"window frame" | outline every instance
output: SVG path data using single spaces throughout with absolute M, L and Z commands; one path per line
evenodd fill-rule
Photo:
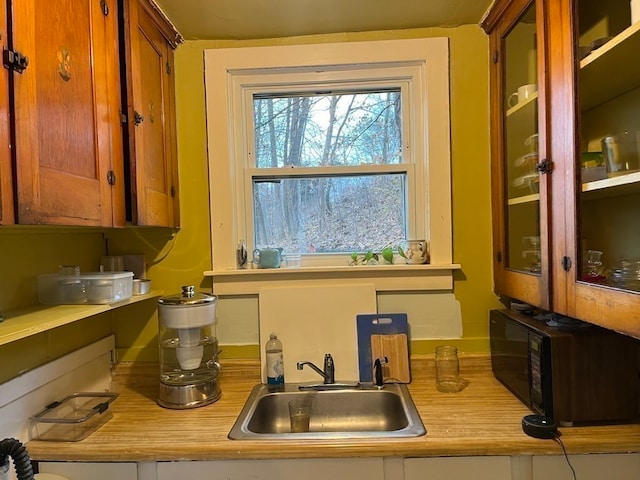
M 426 176 L 424 163 L 416 161 L 416 157 L 424 155 L 424 146 L 414 131 L 422 128 L 424 115 L 416 111 L 415 104 L 423 105 L 419 65 L 398 65 L 394 63 L 365 68 L 355 65 L 325 66 L 319 80 L 317 71 L 288 69 L 284 74 L 277 69 L 246 76 L 237 76 L 233 78 L 231 110 L 238 113 L 234 116 L 234 130 L 232 140 L 236 146 L 235 167 L 242 175 L 237 175 L 236 198 L 238 228 L 237 237 L 246 239 L 251 251 L 254 234 L 253 185 L 254 178 L 313 177 L 322 175 L 335 176 L 364 173 L 402 172 L 407 175 L 406 192 L 408 238 L 428 238 L 428 208 L 419 216 L 415 205 L 426 202 L 425 193 Z M 374 88 L 400 88 L 402 106 L 402 126 L 403 162 L 399 164 L 328 167 L 266 168 L 255 168 L 254 150 L 255 146 L 253 100 L 255 94 L 274 93 L 297 94 L 327 90 L 344 91 L 362 91 Z M 324 253 L 302 256 L 303 266 L 333 266 L 344 265 L 350 252 L 337 254 Z M 360 72 L 366 71 L 364 77 Z
M 368 72 L 362 77 L 369 80 L 368 86 L 398 86 L 413 76 L 413 91 L 411 85 L 401 88 L 404 115 L 412 116 L 409 126 L 403 121 L 403 144 L 405 149 L 409 146 L 408 163 L 388 166 L 407 170 L 410 180 L 407 187 L 413 197 L 408 199 L 409 235 L 429 240 L 432 265 L 450 266 L 452 261 L 451 216 L 450 134 L 448 44 L 447 38 L 420 39 L 267 47 L 249 47 L 205 50 L 205 77 L 208 116 L 207 121 L 209 158 L 212 255 L 213 272 L 234 270 L 235 248 L 239 240 L 252 241 L 252 213 L 247 212 L 253 201 L 252 182 L 247 145 L 253 145 L 252 108 L 253 93 L 259 89 L 272 91 L 293 79 L 299 82 L 297 90 L 302 91 L 324 86 L 330 81 L 344 89 L 352 87 L 353 71 Z M 344 254 L 340 263 L 330 262 L 337 267 L 346 265 L 349 254 Z M 268 169 L 256 169 L 262 177 Z M 247 142 L 236 142 L 236 138 L 246 138 Z M 422 212 L 418 205 L 428 206 Z

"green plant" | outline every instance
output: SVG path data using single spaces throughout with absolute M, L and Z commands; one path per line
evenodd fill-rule
M 351 253 L 350 258 L 351 258 L 350 265 L 365 265 L 380 262 L 380 256 L 386 262 L 393 265 L 394 255 L 394 248 L 389 244 L 379 251 L 369 250 L 363 254 L 356 252 Z M 405 257 L 404 252 L 400 246 L 397 246 L 400 256 Z

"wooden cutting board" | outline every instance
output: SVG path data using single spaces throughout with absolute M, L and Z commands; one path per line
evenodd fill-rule
M 371 339 L 372 363 L 375 359 L 387 356 L 389 362 L 383 366 L 383 375 L 385 383 L 410 383 L 411 379 L 410 374 L 410 365 L 407 334 L 402 333 L 398 334 L 372 334 Z

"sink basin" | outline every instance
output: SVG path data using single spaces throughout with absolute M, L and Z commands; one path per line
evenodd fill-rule
M 331 389 L 317 391 L 309 390 L 309 385 L 299 384 L 287 384 L 284 391 L 270 392 L 266 385 L 258 385 L 254 387 L 232 429 L 229 434 L 229 438 L 234 440 L 251 439 L 330 439 L 353 438 L 388 438 L 415 437 L 424 435 L 426 431 L 405 384 L 386 384 L 383 389 L 368 385 L 361 385 L 356 388 Z M 291 432 L 288 406 L 288 401 L 301 396 L 313 396 L 313 400 L 309 425 L 309 432 Z

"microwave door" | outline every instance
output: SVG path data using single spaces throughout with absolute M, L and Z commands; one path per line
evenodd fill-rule
M 529 333 L 529 329 L 503 315 L 499 314 L 492 317 L 490 322 L 491 334 L 492 369 L 496 378 L 500 381 L 527 405 L 531 405 L 530 386 Z

